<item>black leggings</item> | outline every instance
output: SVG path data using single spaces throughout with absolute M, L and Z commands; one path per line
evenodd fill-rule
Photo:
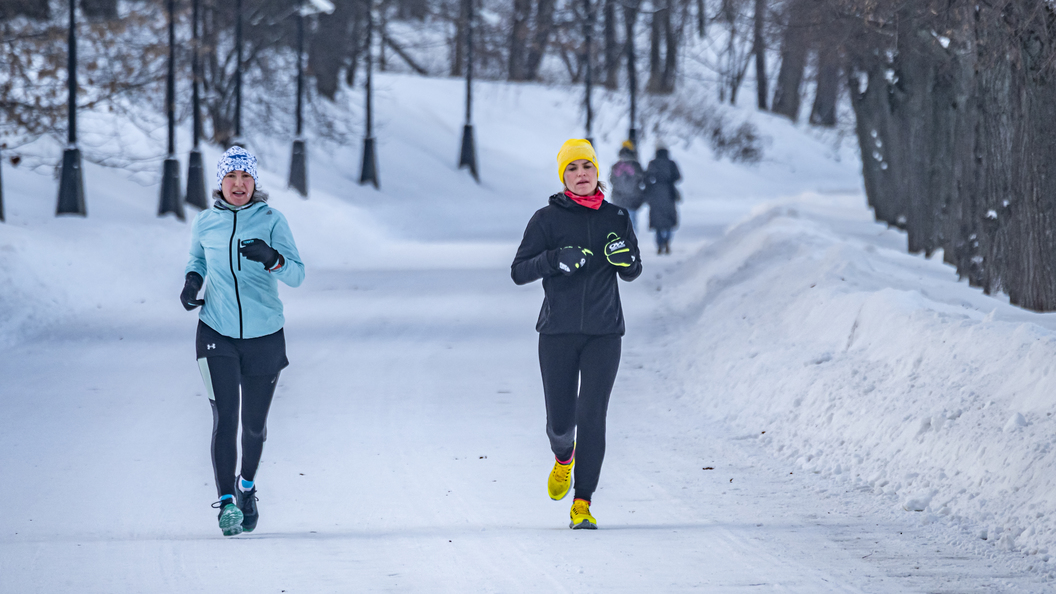
M 210 402 L 213 414 L 212 457 L 217 488 L 219 497 L 235 494 L 237 450 L 240 409 L 242 426 L 241 440 L 242 454 L 240 476 L 252 482 L 258 468 L 267 431 L 266 422 L 279 374 L 265 375 L 242 375 L 239 358 L 220 356 L 199 360 L 203 376 L 210 393 Z
M 547 432 L 553 453 L 560 460 L 568 459 L 575 448 L 574 497 L 589 501 L 597 486 L 605 451 L 605 430 L 608 401 L 619 367 L 622 340 L 620 335 L 540 334 L 539 353 L 547 416 Z

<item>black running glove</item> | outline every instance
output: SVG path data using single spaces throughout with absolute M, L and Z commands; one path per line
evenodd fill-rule
M 279 252 L 272 248 L 263 239 L 251 239 L 240 242 L 239 253 L 246 258 L 250 260 L 262 263 L 267 269 L 271 269 L 278 263 L 280 256 Z
M 627 241 L 620 238 L 614 231 L 607 236 L 608 241 L 605 247 L 604 251 L 606 258 L 611 265 L 619 267 L 630 267 L 635 263 L 636 258 Z
M 588 258 L 594 254 L 587 248 L 569 246 L 557 250 L 556 263 L 558 269 L 565 275 L 570 275 L 586 265 Z
M 198 299 L 197 296 L 203 285 L 204 281 L 203 277 L 194 271 L 186 273 L 185 285 L 181 293 L 181 303 L 188 312 L 198 307 L 204 305 L 204 299 Z

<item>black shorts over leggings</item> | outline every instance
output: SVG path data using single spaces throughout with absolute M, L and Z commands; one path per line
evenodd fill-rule
M 237 339 L 223 336 L 204 323 L 199 321 L 196 342 L 196 349 L 200 369 L 208 391 L 214 420 L 211 451 L 218 496 L 234 494 L 238 453 L 239 422 L 241 417 L 241 442 L 242 450 L 240 475 L 247 480 L 254 480 L 266 438 L 266 422 L 280 370 L 287 366 L 284 334 L 282 330 L 267 336 L 249 339 Z

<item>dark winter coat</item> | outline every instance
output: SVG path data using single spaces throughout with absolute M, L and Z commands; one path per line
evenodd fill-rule
M 611 193 L 610 198 L 614 205 L 636 210 L 644 203 L 644 173 L 641 166 L 635 157 L 633 152 L 623 147 L 619 153 L 620 159 L 612 168 L 610 174 Z
M 668 150 L 657 150 L 656 158 L 650 162 L 645 173 L 646 197 L 650 207 L 649 226 L 653 229 L 670 229 L 678 226 L 678 217 L 676 205 L 678 198 L 678 192 L 674 184 L 681 179 L 680 171 L 677 166 L 668 156 Z
M 511 276 L 516 284 L 523 285 L 542 278 L 544 299 L 536 328 L 542 334 L 563 334 L 574 333 L 594 335 L 624 334 L 625 326 L 616 275 L 626 281 L 635 280 L 642 272 L 638 243 L 633 231 L 627 211 L 606 201 L 596 210 L 579 205 L 562 192 L 549 197 L 549 205 L 538 210 L 529 222 L 511 267 Z M 575 245 L 589 249 L 593 255 L 582 269 L 566 276 L 558 269 L 556 260 L 558 249 Z M 615 267 L 605 259 L 604 249 L 611 232 L 626 240 L 635 257 L 635 263 L 629 267 Z

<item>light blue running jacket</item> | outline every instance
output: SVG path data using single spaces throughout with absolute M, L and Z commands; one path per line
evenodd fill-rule
M 242 207 L 235 207 L 218 200 L 213 207 L 199 213 L 193 221 L 190 257 L 185 273 L 196 272 L 206 279 L 204 300 L 199 319 L 222 335 L 242 339 L 261 337 L 279 331 L 284 325 L 283 306 L 278 295 L 277 281 L 281 280 L 291 287 L 298 287 L 304 279 L 304 267 L 285 217 L 277 210 L 264 202 L 252 202 Z M 260 238 L 280 253 L 284 260 L 282 267 L 269 273 L 262 263 L 249 260 L 238 253 L 240 242 Z

